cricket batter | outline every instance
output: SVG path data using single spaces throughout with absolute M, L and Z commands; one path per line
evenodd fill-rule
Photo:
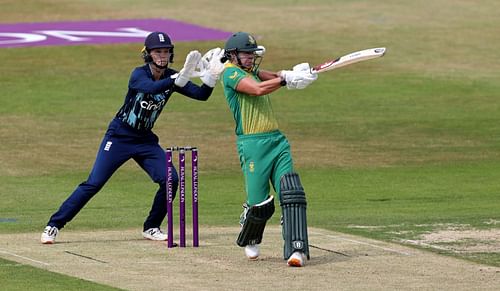
M 278 194 L 282 213 L 282 229 L 284 241 L 284 258 L 289 266 L 303 267 L 309 256 L 309 252 L 306 215 L 306 197 L 298 175 L 294 170 L 290 146 L 285 136 L 279 131 L 269 94 L 284 86 L 290 89 L 302 89 L 317 79 L 317 74 L 311 74 L 308 63 L 299 64 L 291 71 L 270 72 L 258 69 L 264 50 L 263 46 L 258 46 L 253 36 L 244 32 L 238 32 L 229 37 L 225 45 L 225 57 L 228 61 L 225 67 L 222 80 L 226 99 L 236 124 L 237 146 L 241 167 L 244 175 L 247 198 L 240 221 L 242 227 L 237 242 L 238 246 L 245 247 L 245 255 L 250 259 L 257 259 L 260 253 L 259 247 L 266 223 L 275 212 L 274 197 L 270 195 L 270 183 Z
M 150 212 L 144 223 L 142 235 L 147 239 L 159 241 L 167 240 L 167 235 L 161 231 L 160 226 L 166 215 L 166 179 L 165 152 L 159 144 L 159 140 L 156 134 L 152 132 L 152 128 L 172 94 L 176 92 L 194 100 L 204 101 L 209 98 L 224 66 L 220 61 L 223 52 L 220 48 L 217 52 L 219 55 L 216 62 L 205 63 L 205 75 L 200 76 L 203 83 L 200 87 L 190 81 L 202 57 L 198 51 L 192 51 L 188 54 L 183 68 L 178 72 L 168 67 L 174 61 L 174 47 L 169 36 L 162 32 L 153 32 L 146 37 L 142 54 L 145 64 L 134 69 L 131 74 L 128 85 L 128 90 L 123 104 L 109 126 L 99 147 L 94 165 L 87 180 L 79 185 L 50 218 L 41 238 L 42 244 L 53 244 L 60 229 L 73 219 L 86 204 L 105 184 L 115 171 L 127 161 L 133 159 L 150 177 L 159 187 L 154 198 Z M 173 191 L 175 196 L 178 184 L 178 177 L 174 168 Z

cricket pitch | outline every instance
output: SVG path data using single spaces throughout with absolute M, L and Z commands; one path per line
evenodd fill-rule
M 57 243 L 53 245 L 42 245 L 39 241 L 41 233 L 8 234 L 0 235 L 0 257 L 20 263 L 128 290 L 294 290 L 386 290 L 390 289 L 449 290 L 496 290 L 500 284 L 500 268 L 477 264 L 420 250 L 316 228 L 309 228 L 311 258 L 303 269 L 287 267 L 282 255 L 281 229 L 277 226 L 270 226 L 266 229 L 259 259 L 255 261 L 247 260 L 242 249 L 235 244 L 239 228 L 202 227 L 200 229 L 200 247 L 192 249 L 188 230 L 186 248 L 167 249 L 166 242 L 154 242 L 143 239 L 138 229 L 121 231 L 80 231 L 64 230 L 59 234 Z

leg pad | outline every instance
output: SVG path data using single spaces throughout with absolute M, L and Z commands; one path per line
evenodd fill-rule
M 282 231 L 285 242 L 284 249 L 284 259 L 286 260 L 296 251 L 301 251 L 309 258 L 309 250 L 307 226 L 306 211 L 307 203 L 305 193 L 300 181 L 298 174 L 294 173 L 287 173 L 281 177 L 280 184 L 280 205 L 282 209 L 283 218 Z
M 253 206 L 249 208 L 244 219 L 244 222 L 237 240 L 237 244 L 242 247 L 251 244 L 260 244 L 262 240 L 263 234 L 267 220 L 271 218 L 275 210 L 274 202 L 274 198 L 275 197 L 271 196 L 263 202 Z

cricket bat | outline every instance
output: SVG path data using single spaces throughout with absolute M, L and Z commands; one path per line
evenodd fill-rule
M 318 65 L 311 68 L 311 73 L 320 73 L 340 68 L 349 65 L 363 61 L 372 59 L 384 56 L 386 49 L 384 46 L 379 48 L 374 48 L 353 52 L 349 54 L 345 55 L 333 60 L 328 61 Z

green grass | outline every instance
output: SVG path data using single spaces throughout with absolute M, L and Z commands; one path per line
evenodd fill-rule
M 0 258 L 0 278 L 2 278 L 2 290 L 8 291 L 9 290 L 24 290 L 28 291 L 33 290 L 104 290 L 122 290 L 95 283 L 88 281 L 67 276 L 56 273 L 50 272 L 37 268 L 16 263 Z
M 53 1 L 10 1 L 0 12 L 0 22 L 149 18 L 168 17 L 229 31 L 245 30 L 254 33 L 267 50 L 262 67 L 274 70 L 286 68 L 305 61 L 315 64 L 353 51 L 370 47 L 386 46 L 388 51 L 385 57 L 320 75 L 319 80 L 304 91 L 279 90 L 272 95 L 280 126 L 291 142 L 294 160 L 308 195 L 309 225 L 394 242 L 452 225 L 464 225 L 477 229 L 497 229 L 500 218 L 500 106 L 498 100 L 500 69 L 500 41 L 497 36 L 499 2 L 490 0 L 480 4 L 464 1 L 380 1 L 375 5 L 369 1 L 288 1 L 287 6 L 278 1 L 219 1 L 217 7 L 199 9 L 199 1 L 169 1 L 168 8 L 162 3 L 141 4 L 136 1 L 82 0 L 54 6 Z M 130 71 L 140 63 L 140 44 L 0 49 L 0 77 L 2 105 L 0 109 L 0 196 L 0 233 L 41 231 L 49 217 L 78 184 L 87 177 L 106 126 L 121 105 Z M 234 144 L 233 122 L 219 86 L 209 101 L 201 103 L 174 96 L 154 128 L 163 145 L 195 144 L 200 147 L 200 218 L 205 225 L 236 225 L 244 198 L 243 185 Z M 156 187 L 132 161 L 115 174 L 106 186 L 68 226 L 67 230 L 140 228 L 150 206 Z M 93 284 L 0 260 L 1 276 L 9 278 L 6 289 L 25 289 L 42 284 L 40 289 L 96 289 Z M 175 43 L 176 68 L 180 67 L 187 52 L 192 49 L 205 51 L 224 42 Z M 461 258 L 500 267 L 499 253 L 475 253 Z M 218 7 L 231 7 L 232 11 L 246 10 L 234 21 L 235 14 L 222 12 Z

